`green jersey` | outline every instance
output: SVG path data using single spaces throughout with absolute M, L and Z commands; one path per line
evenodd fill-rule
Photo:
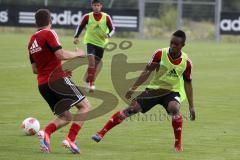
M 179 92 L 181 101 L 182 102 L 186 97 L 185 93 L 184 86 L 183 74 L 187 66 L 187 60 L 188 58 L 186 53 L 182 52 L 181 59 L 182 57 L 182 60 L 180 64 L 176 65 L 174 64 L 169 60 L 168 53 L 169 48 L 163 48 L 162 51 L 162 55 L 160 63 L 160 67 L 159 70 L 156 71 L 154 76 L 147 88 L 152 89 L 164 89 L 169 90 L 175 92 Z
M 84 44 L 90 43 L 100 47 L 104 49 L 108 42 L 107 33 L 109 33 L 109 30 L 107 24 L 107 14 L 102 12 L 102 18 L 98 21 L 95 20 L 93 14 L 93 12 L 89 13 L 89 18 L 88 23 L 86 27 L 86 32 L 84 38 Z

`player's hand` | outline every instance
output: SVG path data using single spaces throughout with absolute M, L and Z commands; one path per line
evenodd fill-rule
M 72 76 L 72 71 L 68 71 L 67 69 L 66 73 L 68 78 L 71 78 Z
M 134 92 L 132 89 L 129 89 L 126 94 L 126 96 L 125 94 L 126 99 L 130 99 L 132 95 Z
M 77 53 L 77 56 L 82 57 L 86 56 L 86 55 L 83 50 L 79 49 L 80 48 L 75 48 L 75 52 Z
M 105 34 L 105 39 L 110 38 L 109 34 Z
M 74 38 L 74 39 L 73 43 L 76 44 L 80 43 L 79 42 L 79 38 Z
M 194 107 L 189 107 L 190 115 L 190 120 L 193 121 L 194 121 L 196 117 L 195 112 L 195 111 Z

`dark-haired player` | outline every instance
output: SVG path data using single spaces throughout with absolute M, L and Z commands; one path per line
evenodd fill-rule
M 51 134 L 60 128 L 68 124 L 72 119 L 72 115 L 69 110 L 72 106 L 76 106 L 78 110 L 77 113 L 81 113 L 82 117 L 81 121 L 72 122 L 72 124 L 68 134 L 66 138 L 63 142 L 63 145 L 71 150 L 72 153 L 80 153 L 80 149 L 78 147 L 75 143 L 76 137 L 84 122 L 84 118 L 89 110 L 90 105 L 86 98 L 70 79 L 69 80 L 68 75 L 61 67 L 61 60 L 67 60 L 82 56 L 84 55 L 83 51 L 77 50 L 74 52 L 63 50 L 57 35 L 55 31 L 51 29 L 51 16 L 49 10 L 45 9 L 40 9 L 36 12 L 35 17 L 36 23 L 38 30 L 32 35 L 28 45 L 29 56 L 32 66 L 33 73 L 37 75 L 38 82 L 38 86 L 40 93 L 49 105 L 52 111 L 53 111 L 57 118 L 49 122 L 49 123 L 44 130 L 39 131 L 38 136 L 39 136 L 41 151 L 49 153 L 50 151 L 50 140 Z M 55 74 L 53 79 L 52 74 Z
M 119 124 L 126 118 L 135 114 L 139 112 L 145 113 L 155 106 L 159 104 L 163 106 L 166 110 L 172 117 L 172 126 L 174 131 L 175 139 L 175 144 L 174 146 L 176 151 L 179 152 L 183 150 L 181 140 L 183 118 L 180 112 L 180 103 L 187 97 L 189 103 L 189 107 L 190 115 L 191 120 L 195 120 L 195 113 L 193 99 L 191 70 L 192 64 L 186 53 L 185 53 L 180 50 L 185 46 L 186 36 L 184 32 L 179 30 L 172 34 L 169 48 L 165 48 L 157 50 L 143 72 L 130 90 L 126 94 L 126 98 L 130 99 L 133 93 L 142 83 L 146 81 L 150 74 L 154 71 L 155 75 L 148 86 L 144 92 L 143 92 L 132 101 L 131 105 L 127 108 L 114 114 L 111 118 L 99 132 L 92 137 L 93 141 L 99 142 L 110 129 Z
M 76 33 L 74 36 L 74 44 L 78 44 L 79 42 L 79 37 L 83 29 L 86 28 L 86 32 L 84 38 L 84 43 L 87 47 L 88 61 L 89 62 L 88 67 L 85 78 L 86 84 L 86 88 L 91 92 L 95 90 L 95 86 L 94 83 L 96 76 L 96 72 L 98 69 L 99 64 L 103 56 L 104 50 L 108 42 L 108 38 L 112 37 L 115 31 L 115 29 L 112 23 L 111 17 L 107 14 L 103 12 L 101 12 L 103 6 L 101 0 L 92 0 L 91 4 L 92 6 L 93 12 L 84 15 L 79 26 L 77 28 Z

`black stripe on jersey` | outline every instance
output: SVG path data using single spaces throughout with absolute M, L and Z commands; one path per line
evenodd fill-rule
M 53 48 L 46 42 L 46 47 L 53 53 L 55 53 L 57 50 L 62 49 L 62 46 L 60 46 Z
M 35 62 L 30 54 L 29 56 L 31 64 L 35 63 Z

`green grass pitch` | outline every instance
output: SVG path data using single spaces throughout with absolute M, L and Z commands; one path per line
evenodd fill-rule
M 72 155 L 60 145 L 68 131 L 69 125 L 52 135 L 51 145 L 53 152 L 50 154 L 44 154 L 39 151 L 38 140 L 36 136 L 30 137 L 24 136 L 19 127 L 23 119 L 31 116 L 37 118 L 40 122 L 42 127 L 46 125 L 53 117 L 46 103 L 40 96 L 37 89 L 36 78 L 31 71 L 30 64 L 28 59 L 27 46 L 30 34 L 13 34 L 1 33 L 0 38 L 0 72 L 1 76 L 0 83 L 0 160 L 45 160 L 64 160 L 69 159 L 96 160 L 104 160 L 108 159 L 115 160 L 140 160 L 149 159 L 153 160 L 157 159 L 166 160 L 238 160 L 240 153 L 240 132 L 239 91 L 240 71 L 239 44 L 204 42 L 189 42 L 183 50 L 189 54 L 194 66 L 193 73 L 194 97 L 197 117 L 195 123 L 185 119 L 184 123 L 183 138 L 184 151 L 178 154 L 173 151 L 173 133 L 170 121 L 166 118 L 156 121 L 151 121 L 143 116 L 138 119 L 127 121 L 113 129 L 105 138 L 101 143 L 97 144 L 90 139 L 91 135 L 101 128 L 104 124 L 115 111 L 127 106 L 123 101 L 119 99 L 119 103 L 116 109 L 100 117 L 86 122 L 79 134 L 77 140 L 81 147 L 82 155 Z M 111 67 L 111 62 L 113 55 L 123 53 L 127 55 L 129 63 L 148 62 L 156 49 L 168 46 L 168 41 L 152 40 L 131 40 L 133 44 L 132 48 L 125 50 L 118 49 L 111 52 L 106 52 L 104 58 L 104 63 L 103 68 L 96 82 L 98 89 L 110 92 L 117 96 L 113 88 L 110 75 Z M 73 50 L 72 37 L 64 36 L 60 37 L 64 49 Z M 74 71 L 73 78 L 78 84 L 82 84 L 82 78 L 85 68 L 81 68 Z M 161 107 L 156 107 L 147 114 L 165 113 Z M 181 110 L 184 115 L 187 115 L 188 107 L 186 101 L 182 106 Z M 101 102 L 93 98 L 89 98 L 93 108 Z M 112 41 L 119 43 L 123 39 L 113 39 Z

